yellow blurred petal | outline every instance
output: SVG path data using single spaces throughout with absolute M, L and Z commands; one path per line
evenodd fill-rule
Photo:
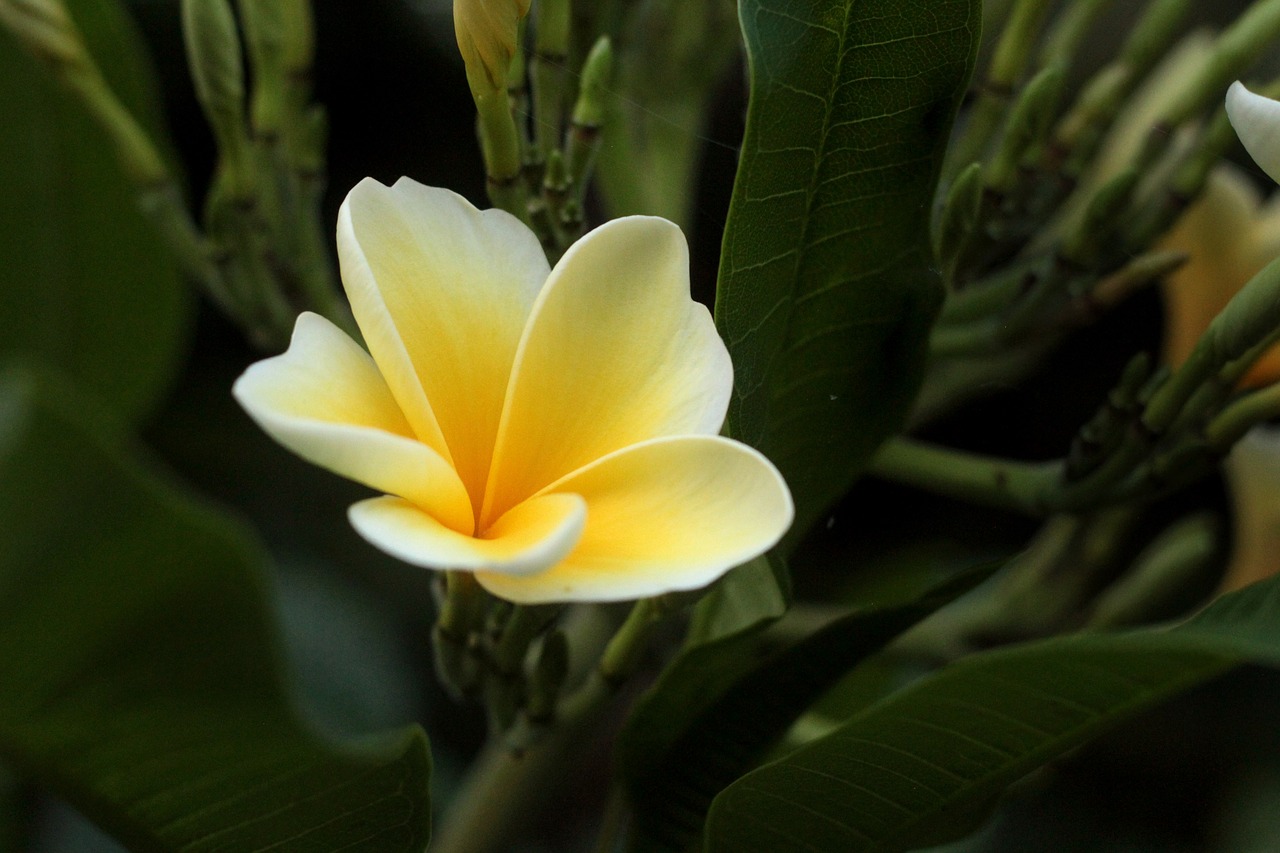
M 1234 503 L 1235 533 L 1232 559 L 1222 583 L 1221 593 L 1237 589 L 1280 572 L 1280 430 L 1259 426 L 1237 443 L 1226 460 L 1226 475 Z
M 447 527 L 409 502 L 393 497 L 372 498 L 353 505 L 349 511 L 350 521 L 359 534 L 384 552 L 411 564 L 431 569 L 481 571 L 513 576 L 542 572 L 559 561 L 573 549 L 582 532 L 586 513 L 584 500 L 574 494 L 550 494 L 532 499 L 514 509 L 478 538 L 461 534 Z
M 495 595 L 519 603 L 625 600 L 705 586 L 728 570 L 772 548 L 790 525 L 794 512 L 791 496 L 780 474 L 765 457 L 743 444 L 717 436 L 682 436 L 639 443 L 599 460 L 554 484 L 545 496 L 564 493 L 581 495 L 587 506 L 586 527 L 573 553 L 546 572 L 521 577 L 478 572 L 477 580 Z
M 1265 203 L 1259 205 L 1253 217 L 1246 246 L 1242 253 L 1241 266 L 1254 274 L 1280 255 L 1280 193 L 1274 193 Z M 1252 182 L 1249 189 L 1254 190 Z
M 1226 109 L 1231 123 L 1244 146 L 1257 165 L 1275 181 L 1280 182 L 1280 102 L 1252 93 L 1238 81 L 1229 88 L 1226 99 Z
M 1188 262 L 1167 279 L 1163 288 L 1166 310 L 1165 361 L 1176 366 L 1184 361 L 1211 321 L 1262 265 L 1253 266 L 1251 240 L 1259 203 L 1258 194 L 1244 175 L 1232 167 L 1219 166 L 1212 172 L 1200 197 L 1181 218 L 1163 242 L 1161 247 L 1188 253 Z
M 378 490 L 404 497 L 455 529 L 468 533 L 473 529 L 473 511 L 465 489 L 450 465 L 438 453 L 413 438 L 412 431 L 371 357 L 332 323 L 317 315 L 304 312 L 298 319 L 290 346 L 284 354 L 254 364 L 234 383 L 233 394 L 254 420 L 278 442 L 309 461 Z
M 357 319 L 378 364 L 420 438 L 451 459 L 477 507 L 480 503 L 515 351 L 531 307 L 550 270 L 536 236 L 518 220 L 501 210 L 479 211 L 459 195 L 401 178 L 391 189 L 367 178 L 350 191 L 340 216 L 339 244 L 344 282 Z
M 519 349 L 506 402 L 483 512 L 482 524 L 561 477 L 612 451 L 655 437 L 686 434 L 715 434 L 723 423 L 732 384 L 732 364 L 707 309 L 689 298 L 688 249 L 679 228 L 666 220 L 637 216 L 614 220 L 593 231 L 572 246 L 552 272 L 535 305 Z

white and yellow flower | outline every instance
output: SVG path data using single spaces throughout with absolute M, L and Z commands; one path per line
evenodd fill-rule
M 1265 200 L 1246 174 L 1226 162 L 1215 167 L 1202 194 L 1164 240 L 1164 247 L 1186 252 L 1189 261 L 1165 282 L 1163 290 L 1166 312 L 1165 360 L 1175 366 L 1186 359 L 1213 318 L 1219 314 L 1233 297 L 1268 263 L 1280 256 L 1280 196 Z M 1280 177 L 1280 103 L 1252 93 L 1237 81 L 1229 90 L 1226 101 L 1228 116 L 1250 155 L 1273 179 Z M 1273 348 L 1260 358 L 1241 382 L 1248 387 L 1268 384 L 1280 378 L 1280 349 Z
M 375 546 L 407 562 L 432 569 L 469 571 L 493 594 L 518 603 L 623 600 L 700 587 L 775 544 L 790 524 L 794 506 L 774 465 L 750 447 L 717 435 L 727 411 L 733 365 L 706 309 L 689 298 L 687 246 L 678 227 L 660 218 L 629 217 L 609 222 L 580 239 L 551 270 L 533 233 L 505 211 L 479 211 L 458 195 L 403 179 L 389 188 L 367 178 L 351 191 L 339 212 L 338 245 L 343 281 L 368 352 L 317 314 L 300 316 L 288 352 L 252 365 L 235 384 L 234 395 L 259 425 L 280 443 L 310 461 L 386 494 L 352 505 L 348 516 L 357 531 Z

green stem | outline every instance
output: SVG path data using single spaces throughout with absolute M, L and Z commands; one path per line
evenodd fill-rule
M 979 161 L 1006 114 L 1014 87 L 1024 70 L 1042 24 L 1052 5 L 1042 0 L 1017 0 L 999 40 L 975 105 L 970 113 L 967 125 L 952 150 L 947 173 L 951 174 L 975 161 Z
M 538 810 L 547 795 L 555 791 L 576 751 L 585 745 L 586 720 L 560 726 L 532 749 L 521 752 L 512 751 L 501 738 L 492 739 L 476 759 L 431 845 L 431 853 L 488 853 L 502 849 L 515 830 Z
M 511 737 L 492 739 L 474 763 L 431 848 L 433 853 L 491 853 L 500 849 L 516 828 L 536 812 L 545 797 L 556 790 L 577 750 L 589 741 L 588 735 L 623 680 L 634 671 L 654 630 L 666 611 L 656 599 L 638 600 L 625 621 L 605 647 L 599 662 L 579 689 L 560 704 L 555 717 L 528 748 L 513 746 Z
M 1228 406 L 1210 422 L 1205 431 L 1208 442 L 1218 452 L 1225 453 L 1252 428 L 1259 423 L 1274 417 L 1280 416 L 1280 384 L 1276 384 L 1254 393 L 1245 396 Z
M 617 853 L 623 840 L 627 825 L 628 811 L 625 798 L 615 785 L 611 792 L 605 811 L 600 831 L 595 844 L 594 853 Z
M 889 439 L 872 460 L 869 470 L 876 475 L 938 494 L 976 503 L 1038 516 L 1046 513 L 1061 480 L 1062 462 L 1031 463 L 986 456 L 942 447 L 902 437 Z

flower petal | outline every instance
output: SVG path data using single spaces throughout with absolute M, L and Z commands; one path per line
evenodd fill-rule
M 306 312 L 298 318 L 288 351 L 250 366 L 233 386 L 233 394 L 253 419 L 278 442 L 309 461 L 378 490 L 402 496 L 454 528 L 469 533 L 473 529 L 474 515 L 466 492 L 453 469 L 436 451 L 417 441 L 371 357 L 327 319 Z
M 566 474 L 610 452 L 652 438 L 669 435 L 717 433 L 723 421 L 732 385 L 732 362 L 707 309 L 690 298 L 687 245 L 678 227 L 662 218 L 636 216 L 610 221 L 578 241 L 556 266 L 538 298 L 518 350 L 481 517 L 487 521 Z
M 403 179 L 390 188 L 366 178 L 349 193 L 339 217 L 339 246 L 344 283 L 358 322 L 373 355 L 419 437 L 450 459 L 479 507 L 515 351 L 531 307 L 550 270 L 540 245 L 530 229 L 502 210 L 479 211 L 458 194 Z
M 1166 307 L 1165 361 L 1175 368 L 1186 359 L 1211 321 L 1262 266 L 1248 267 L 1251 259 L 1246 256 L 1254 219 L 1258 213 L 1259 196 L 1246 175 L 1233 167 L 1221 164 L 1211 172 L 1200 198 L 1189 208 L 1162 242 L 1163 247 L 1187 253 L 1187 262 L 1165 281 L 1162 290 Z
M 1226 99 L 1226 110 L 1231 123 L 1245 148 L 1254 160 L 1274 181 L 1280 183 L 1280 102 L 1251 92 L 1244 85 L 1237 81 L 1229 88 Z
M 718 436 L 682 436 L 654 440 L 625 448 L 569 475 L 535 500 L 566 492 L 581 495 L 587 506 L 586 526 L 575 550 L 547 572 L 521 577 L 479 572 L 476 579 L 495 595 L 519 603 L 625 600 L 705 586 L 732 567 L 761 554 L 777 542 L 789 526 L 795 513 L 789 491 L 777 470 L 764 456 L 746 445 Z
M 1233 500 L 1235 527 L 1232 558 L 1221 584 L 1220 593 L 1238 589 L 1276 574 L 1280 569 L 1280 505 L 1275 497 L 1280 485 L 1280 430 L 1262 425 L 1252 430 L 1234 446 L 1226 460 L 1225 472 Z
M 573 549 L 583 529 L 586 513 L 585 502 L 578 495 L 559 493 L 537 497 L 515 508 L 489 529 L 483 539 L 467 536 L 450 529 L 409 502 L 393 497 L 372 498 L 353 505 L 349 511 L 350 521 L 360 535 L 384 552 L 414 565 L 441 570 L 482 570 L 498 576 L 517 576 L 544 571 L 559 561 Z

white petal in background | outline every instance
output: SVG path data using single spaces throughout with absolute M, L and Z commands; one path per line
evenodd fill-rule
M 1226 108 L 1230 121 L 1244 146 L 1257 165 L 1270 176 L 1273 181 L 1280 183 L 1280 102 L 1251 92 L 1238 81 L 1229 88 L 1226 99 Z
M 1235 523 L 1235 539 L 1232 559 L 1223 582 L 1223 592 L 1237 589 L 1280 572 L 1280 427 L 1256 427 L 1236 445 L 1227 459 L 1226 470 L 1234 505 Z

